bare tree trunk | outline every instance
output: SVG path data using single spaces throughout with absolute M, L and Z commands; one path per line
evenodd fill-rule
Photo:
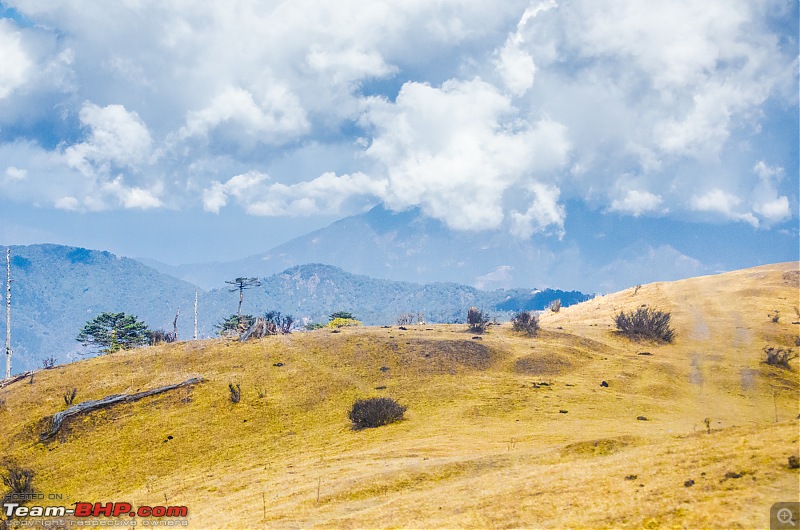
M 11 374 L 12 360 L 11 337 L 11 286 L 10 263 L 10 247 L 7 247 L 6 257 L 7 259 L 7 278 L 6 301 L 6 364 L 5 379 L 10 378 Z
M 197 340 L 198 336 L 197 326 L 198 308 L 198 289 L 196 289 L 195 297 L 194 310 L 194 337 L 193 335 L 194 340 Z
M 237 316 L 240 320 L 241 314 L 241 310 L 243 299 L 243 287 L 239 289 L 240 296 L 239 303 L 237 311 Z
M 173 322 L 173 327 L 174 339 L 176 343 L 178 340 L 178 334 L 177 321 L 180 314 L 180 307 L 178 307 L 177 312 L 175 318 Z

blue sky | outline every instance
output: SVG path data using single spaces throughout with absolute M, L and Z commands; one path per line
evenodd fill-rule
M 731 243 L 729 264 L 758 263 L 759 241 L 780 242 L 767 255 L 797 260 L 798 178 L 798 11 L 794 0 L 674 0 L 655 4 L 626 0 L 472 2 L 468 1 L 323 1 L 200 3 L 146 1 L 110 2 L 30 0 L 0 2 L 0 244 L 51 242 L 83 246 L 173 263 L 229 260 L 261 252 L 284 241 L 381 202 L 396 211 L 414 207 L 458 230 L 497 230 L 512 238 L 555 244 L 569 229 L 592 231 L 592 224 L 569 222 L 568 215 L 602 217 L 637 227 L 639 240 L 662 243 L 664 226 L 679 231 L 668 240 L 691 239 L 720 230 Z M 678 250 L 703 263 L 719 263 L 719 254 L 695 242 Z M 588 233 L 568 236 L 589 241 Z

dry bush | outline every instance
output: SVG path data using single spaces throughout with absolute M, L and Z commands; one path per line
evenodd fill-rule
M 229 383 L 228 387 L 229 387 L 230 396 L 229 397 L 231 402 L 235 404 L 240 402 L 241 396 L 240 384 Z
M 353 424 L 353 429 L 358 430 L 366 428 L 372 428 L 392 423 L 402 419 L 406 408 L 392 399 L 383 397 L 385 398 L 377 398 L 359 399 L 353 405 L 349 413 L 349 418 Z
M 513 316 L 511 320 L 512 324 L 512 329 L 515 331 L 524 333 L 532 337 L 538 333 L 539 329 L 539 324 L 538 317 L 530 311 L 521 311 Z
M 622 311 L 614 317 L 615 324 L 619 332 L 628 337 L 634 339 L 644 339 L 662 342 L 672 342 L 674 336 L 674 332 L 670 326 L 671 313 L 657 310 L 642 306 L 633 311 L 626 313 Z
M 77 392 L 77 388 L 73 388 L 71 392 L 67 391 L 63 394 L 63 398 L 66 406 L 68 407 L 72 405 L 76 396 Z
M 0 473 L 0 480 L 7 489 L 9 494 L 19 497 L 32 494 L 34 493 L 33 482 L 33 478 L 35 474 L 32 470 L 21 467 L 17 462 L 6 458 L 2 463 L 2 467 L 6 469 Z
M 410 325 L 413 324 L 414 318 L 414 313 L 401 313 L 396 320 L 397 325 L 400 326 Z
M 560 311 L 562 305 L 561 300 L 562 299 L 557 299 L 553 301 L 549 304 L 549 308 L 552 312 L 556 313 Z
M 794 353 L 792 349 L 779 348 L 772 346 L 768 346 L 764 348 L 765 356 L 764 362 L 769 365 L 779 367 L 785 369 L 790 369 L 789 362 L 793 359 L 798 357 L 798 354 Z

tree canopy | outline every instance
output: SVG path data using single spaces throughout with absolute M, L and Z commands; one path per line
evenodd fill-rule
M 337 311 L 329 315 L 329 321 L 332 321 L 336 319 L 343 319 L 354 320 L 355 318 L 351 312 L 345 311 Z
M 124 349 L 128 349 L 136 346 L 148 344 L 147 328 L 146 324 L 138 320 L 136 316 L 123 313 L 104 312 L 86 323 L 84 327 L 79 333 L 76 340 L 86 346 L 92 346 L 98 348 L 100 352 L 109 353 Z

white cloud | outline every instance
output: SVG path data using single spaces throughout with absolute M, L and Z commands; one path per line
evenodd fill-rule
M 626 192 L 623 198 L 613 200 L 609 210 L 616 211 L 632 214 L 634 216 L 638 216 L 644 213 L 657 210 L 663 201 L 661 197 L 650 192 L 630 189 Z
M 754 210 L 765 218 L 768 222 L 779 222 L 791 217 L 791 212 L 788 199 L 786 196 L 781 196 L 774 200 L 762 202 L 754 205 Z
M 80 211 L 81 209 L 79 201 L 75 197 L 69 196 L 61 197 L 55 200 L 54 203 L 55 208 L 64 210 L 73 211 Z
M 277 85 L 272 86 L 263 93 L 260 101 L 256 102 L 250 92 L 241 88 L 227 87 L 202 110 L 189 112 L 186 119 L 186 125 L 178 132 L 181 138 L 196 136 L 207 136 L 209 132 L 223 125 L 228 125 L 226 133 L 236 141 L 244 143 L 254 140 L 266 143 L 284 143 L 308 131 L 309 125 L 306 115 L 296 96 L 284 87 Z
M 523 94 L 533 85 L 536 68 L 532 58 L 527 52 L 521 50 L 516 43 L 510 37 L 501 51 L 499 59 L 497 62 L 497 69 L 507 88 L 515 95 L 519 96 Z
M 744 201 L 735 195 L 717 188 L 711 190 L 704 194 L 700 195 L 694 195 L 691 199 L 691 208 L 697 211 L 719 213 L 730 219 L 741 220 L 749 223 L 755 227 L 759 227 L 759 220 L 749 212 L 740 212 L 738 206 Z
M 26 83 L 34 65 L 23 47 L 20 31 L 15 31 L 12 24 L 4 20 L 0 20 L 0 99 L 9 97 L 17 89 Z
M 68 165 L 80 170 L 85 174 L 90 174 L 99 169 L 108 172 L 110 165 L 133 167 L 139 164 L 146 163 L 151 152 L 152 140 L 147 127 L 135 112 L 129 112 L 121 105 L 110 105 L 102 107 L 86 102 L 80 112 L 80 119 L 82 124 L 91 130 L 87 140 L 65 149 L 64 156 Z
M 80 209 L 183 206 L 201 202 L 212 213 L 231 203 L 252 213 L 268 215 L 312 215 L 316 212 L 348 211 L 349 197 L 375 197 L 398 209 L 414 206 L 456 228 L 473 230 L 506 226 L 519 236 L 562 231 L 564 213 L 557 201 L 586 200 L 628 215 L 684 215 L 690 210 L 767 227 L 796 215 L 797 180 L 761 175 L 782 166 L 793 173 L 797 164 L 781 152 L 764 162 L 771 138 L 760 130 L 782 128 L 771 108 L 788 109 L 785 115 L 796 115 L 796 35 L 773 24 L 777 18 L 796 15 L 796 6 L 777 0 L 678 0 L 653 4 L 624 0 L 469 2 L 373 2 L 304 0 L 267 3 L 247 0 L 231 5 L 152 2 L 92 3 L 85 0 L 6 2 L 34 23 L 28 28 L 0 20 L 0 129 L 13 137 L 5 145 L 29 141 L 44 147 L 30 158 L 12 161 L 40 191 L 35 193 L 12 181 L 0 194 L 46 204 L 73 197 Z M 350 155 L 328 162 L 324 157 L 286 169 L 279 161 L 297 159 L 311 144 L 351 146 Z M 273 197 L 246 201 L 229 177 L 252 172 L 273 177 L 253 185 L 258 194 L 270 189 Z M 786 143 L 797 143 L 797 131 L 789 130 Z M 330 201 L 316 193 L 329 185 Z M 619 175 L 630 175 L 630 182 L 620 186 Z M 319 175 L 343 175 L 330 182 Z M 121 175 L 124 188 L 114 184 Z
M 21 169 L 13 166 L 9 166 L 6 170 L 6 177 L 5 179 L 6 183 L 23 181 L 27 179 L 28 174 L 27 170 Z
M 495 62 L 495 66 L 506 87 L 516 96 L 521 96 L 533 85 L 536 69 L 533 58 L 519 46 L 524 42 L 524 30 L 527 22 L 541 12 L 554 8 L 557 4 L 552 0 L 537 4 L 532 4 L 524 12 L 517 25 L 515 32 L 509 34 L 505 44 L 499 52 L 499 57 Z
M 269 176 L 258 172 L 251 172 L 233 177 L 225 183 L 213 182 L 210 187 L 204 190 L 204 208 L 208 211 L 216 213 L 228 203 L 228 198 L 233 197 L 249 214 L 263 216 L 301 216 L 340 213 L 341 206 L 348 199 L 355 196 L 379 196 L 385 192 L 385 182 L 374 180 L 361 173 L 337 176 L 332 173 L 326 173 L 311 181 L 290 185 L 279 183 L 268 184 Z
M 113 180 L 102 184 L 101 189 L 104 193 L 116 199 L 120 205 L 126 209 L 148 209 L 160 207 L 162 203 L 158 196 L 160 190 L 158 185 L 155 189 L 146 189 L 138 187 L 131 187 L 125 185 L 122 177 L 118 177 Z
M 566 213 L 564 207 L 558 203 L 559 189 L 554 186 L 549 186 L 538 183 L 531 183 L 530 190 L 535 198 L 526 212 L 522 213 L 511 210 L 511 233 L 520 238 L 528 239 L 535 233 L 543 232 L 553 225 L 556 234 L 560 237 L 564 235 L 564 221 Z
M 778 186 L 784 176 L 784 169 L 780 167 L 771 167 L 762 160 L 759 160 L 754 167 L 753 171 L 759 179 L 752 192 L 753 202 L 753 210 L 760 215 L 769 224 L 780 222 L 790 217 L 792 213 L 787 196 L 778 196 Z
M 426 214 L 444 221 L 452 228 L 473 230 L 499 227 L 505 218 L 503 196 L 510 189 L 525 184 L 533 174 L 551 172 L 564 164 L 570 147 L 562 124 L 545 119 L 535 122 L 514 118 L 516 113 L 509 98 L 492 85 L 477 78 L 470 81 L 449 80 L 439 88 L 417 83 L 405 83 L 394 103 L 381 100 L 372 101 L 364 118 L 377 130 L 366 154 L 381 165 L 379 171 L 387 175 L 388 187 L 383 198 L 390 208 L 400 209 L 419 204 Z
M 691 205 L 693 209 L 700 211 L 709 211 L 722 213 L 730 215 L 738 205 L 742 203 L 741 199 L 733 194 L 727 193 L 719 189 L 714 189 L 702 195 L 696 195 L 692 197 Z

